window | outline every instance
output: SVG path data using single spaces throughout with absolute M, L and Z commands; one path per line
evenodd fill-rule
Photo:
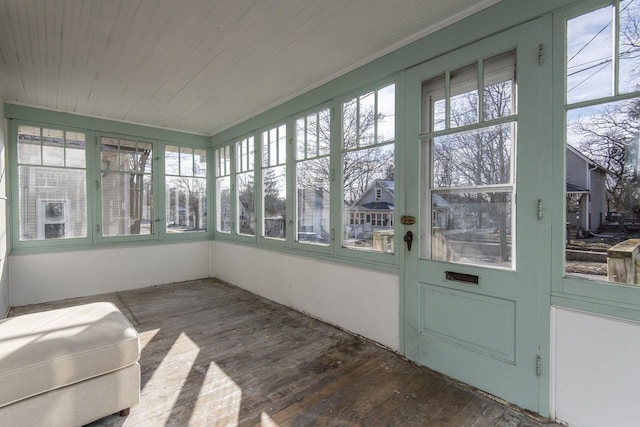
M 297 215 L 297 241 L 304 243 L 328 245 L 330 234 L 329 230 L 330 224 L 330 130 L 331 122 L 329 109 L 325 109 L 318 112 L 308 114 L 296 120 L 296 193 Z
M 154 227 L 155 220 L 153 194 L 153 143 L 130 139 L 117 138 L 104 136 L 100 138 L 101 160 L 101 179 L 102 237 L 109 237 L 135 235 L 152 235 L 157 233 Z
M 281 239 L 286 239 L 286 202 L 287 198 L 286 183 L 286 165 L 287 157 L 286 152 L 287 144 L 286 125 L 282 125 L 262 132 L 262 196 L 263 236 L 268 238 Z
M 230 178 L 231 170 L 231 146 L 227 146 L 216 149 L 214 153 L 216 184 L 216 231 L 224 233 L 230 233 L 232 228 L 231 213 L 231 183 Z
M 345 248 L 384 252 L 393 252 L 393 226 L 389 223 L 381 226 L 371 222 L 371 214 L 388 214 L 394 211 L 394 154 L 395 132 L 395 85 L 391 84 L 348 100 L 342 104 L 342 145 L 343 163 L 342 167 L 343 195 L 343 223 L 342 243 Z M 380 198 L 375 190 L 379 186 L 384 187 L 386 191 L 380 193 Z M 382 245 L 373 243 L 383 241 L 388 243 Z M 379 239 L 383 234 L 385 239 Z
M 565 272 L 571 276 L 625 284 L 640 284 L 640 271 L 635 272 L 640 247 L 637 238 L 640 234 L 640 159 L 639 151 L 640 112 L 640 0 L 623 0 L 567 20 L 565 84 L 566 140 L 566 231 Z
M 430 236 L 431 247 L 423 246 L 421 256 L 425 258 L 470 264 L 512 268 L 514 264 L 512 233 L 515 219 L 512 214 L 514 206 L 514 178 L 513 165 L 516 129 L 515 78 L 515 52 L 511 51 L 443 74 L 423 83 L 422 88 L 423 109 L 422 124 L 423 151 L 426 164 L 423 170 L 431 172 L 423 177 L 431 194 L 431 218 L 430 231 L 424 230 L 424 235 Z
M 82 132 L 45 128 L 36 126 L 18 125 L 17 130 L 18 192 L 19 241 L 83 238 L 87 237 L 86 143 L 86 135 Z
M 194 148 L 165 145 L 165 195 L 166 233 L 178 233 L 200 231 L 207 231 L 207 171 L 206 150 Z
M 235 143 L 236 157 L 237 216 L 236 221 L 238 234 L 254 236 L 256 223 L 255 212 L 254 161 L 255 156 L 254 137 L 252 136 L 243 139 Z

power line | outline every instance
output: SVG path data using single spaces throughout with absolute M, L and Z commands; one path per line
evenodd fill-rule
M 610 61 L 606 61 L 603 66 L 590 75 L 580 82 L 571 88 L 567 90 L 567 94 L 581 85 L 601 71 L 607 66 Z

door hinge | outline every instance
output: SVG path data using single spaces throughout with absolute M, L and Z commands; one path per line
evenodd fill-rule
M 543 44 L 540 44 L 538 47 L 538 64 L 541 65 L 543 64 L 544 60 L 544 48 Z
M 541 199 L 538 199 L 537 210 L 537 215 L 538 221 L 542 221 L 543 217 L 543 204 Z
M 542 360 L 540 355 L 537 355 L 536 358 L 536 376 L 540 377 L 542 373 Z
M 332 183 L 335 179 L 335 170 L 336 169 L 332 168 L 330 174 L 330 180 Z
M 94 189 L 99 190 L 100 188 L 100 183 L 97 179 L 95 182 L 95 184 L 96 188 Z
M 332 228 L 331 230 L 330 237 L 331 241 L 334 241 L 335 239 L 335 228 Z
M 98 223 L 96 226 L 96 233 L 100 233 L 100 226 Z

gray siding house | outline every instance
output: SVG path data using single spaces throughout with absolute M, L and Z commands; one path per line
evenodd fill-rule
M 606 202 L 606 179 L 607 173 L 606 169 L 584 155 L 574 147 L 567 145 L 566 176 L 567 220 L 567 225 L 570 229 L 595 231 L 596 233 L 605 220 L 607 211 Z

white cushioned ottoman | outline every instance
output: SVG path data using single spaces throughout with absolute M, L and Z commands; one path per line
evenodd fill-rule
M 40 425 L 57 426 L 82 425 L 119 411 L 125 410 L 138 403 L 140 394 L 140 370 L 138 362 L 140 354 L 139 336 L 123 314 L 112 303 L 94 303 L 89 304 L 8 318 L 0 321 L 0 425 Z

